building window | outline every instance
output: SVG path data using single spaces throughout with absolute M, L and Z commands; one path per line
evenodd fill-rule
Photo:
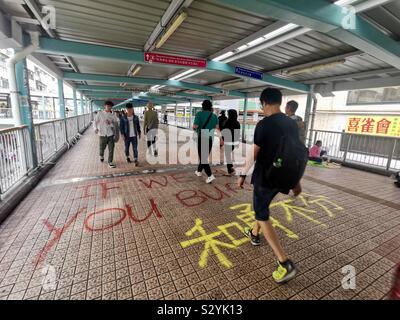
M 364 90 L 358 90 L 350 91 L 348 96 L 347 105 L 368 104 L 396 103 L 400 103 L 400 87 L 389 87 L 387 88 L 380 88 Z
M 1 77 L 0 80 L 0 87 L 4 89 L 9 89 L 9 83 L 8 79 Z

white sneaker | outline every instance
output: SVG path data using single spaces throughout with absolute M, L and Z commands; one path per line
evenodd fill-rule
M 209 184 L 216 179 L 214 175 L 211 175 L 211 176 L 207 178 L 206 183 Z
M 195 171 L 196 176 L 201 177 L 202 175 L 202 173 L 197 171 Z

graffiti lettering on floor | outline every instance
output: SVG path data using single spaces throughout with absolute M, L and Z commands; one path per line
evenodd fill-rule
M 230 207 L 231 210 L 239 210 L 240 214 L 235 217 L 243 223 L 233 222 L 217 226 L 218 231 L 208 234 L 204 227 L 202 219 L 196 218 L 194 227 L 185 233 L 186 237 L 191 237 L 197 233 L 200 236 L 181 242 L 180 245 L 184 248 L 203 243 L 203 248 L 199 260 L 199 265 L 201 269 L 207 266 L 208 258 L 211 253 L 217 256 L 219 262 L 228 269 L 234 265 L 221 250 L 220 248 L 233 250 L 250 241 L 246 236 L 236 237 L 229 231 L 234 229 L 243 235 L 243 224 L 252 228 L 255 222 L 255 214 L 250 203 L 244 203 Z M 318 214 L 321 208 L 328 217 L 333 218 L 335 217 L 333 210 L 342 211 L 341 207 L 324 196 L 316 196 L 304 193 L 297 198 L 287 199 L 272 203 L 270 207 L 275 213 L 279 208 L 284 212 L 284 216 L 288 223 L 293 223 L 293 215 L 295 214 L 315 224 L 324 227 L 328 227 L 324 224 L 310 215 Z M 286 226 L 276 217 L 269 217 L 273 227 L 283 232 L 288 238 L 296 240 L 300 238 L 296 233 Z M 224 242 L 222 237 L 228 238 L 229 242 Z M 296 205 L 299 201 L 302 206 Z

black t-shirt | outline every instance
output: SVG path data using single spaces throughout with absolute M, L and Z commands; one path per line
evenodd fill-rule
M 240 140 L 240 127 L 241 129 L 240 123 L 236 120 L 232 120 L 228 118 L 225 122 L 224 124 L 222 133 L 224 138 L 224 141 L 229 143 L 230 142 L 236 142 Z M 230 134 L 227 134 L 229 133 L 223 130 L 230 130 Z
M 294 121 L 282 113 L 277 113 L 263 119 L 256 126 L 254 137 L 254 144 L 261 148 L 258 153 L 252 178 L 252 183 L 258 185 L 265 187 L 269 187 L 268 182 L 265 178 L 265 171 L 272 165 L 282 136 L 286 134 L 299 140 L 299 134 L 298 127 L 295 121 Z

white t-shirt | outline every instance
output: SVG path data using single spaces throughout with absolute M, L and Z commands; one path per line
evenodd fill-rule
M 129 125 L 129 131 L 130 137 L 135 137 L 136 135 L 135 136 L 135 131 L 133 119 L 133 116 L 129 117 L 127 117 Z
M 107 137 L 115 135 L 115 134 L 114 130 L 118 130 L 118 120 L 115 114 L 108 112 L 102 111 L 97 114 L 97 115 L 94 122 L 94 129 L 98 129 L 99 131 L 99 135 L 102 136 L 107 136 Z

